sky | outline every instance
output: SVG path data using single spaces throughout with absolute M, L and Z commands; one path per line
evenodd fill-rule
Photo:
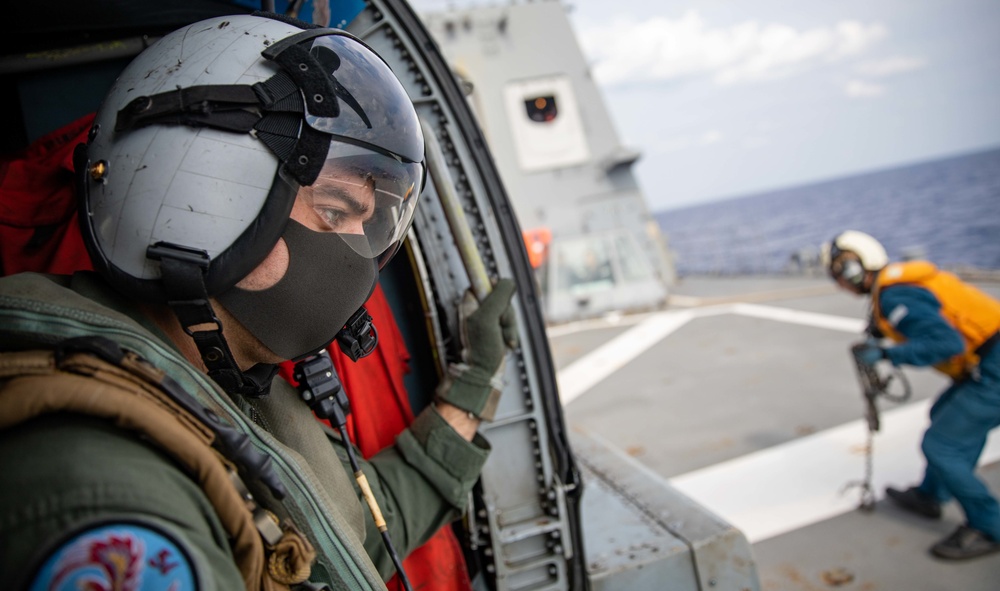
M 642 157 L 633 169 L 652 210 L 660 211 L 986 149 L 1000 147 L 1000 0 L 701 0 L 682 2 L 666 0 L 580 0 L 566 2 L 574 28 L 624 145 L 640 150 Z M 503 3 L 474 0 L 410 0 L 418 12 Z

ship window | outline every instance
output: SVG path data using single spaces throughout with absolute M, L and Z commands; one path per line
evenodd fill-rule
M 619 260 L 624 277 L 625 282 L 642 282 L 655 279 L 653 270 L 648 257 L 640 248 L 634 237 L 623 233 L 615 237 Z
M 536 122 L 545 123 L 555 120 L 558 114 L 557 104 L 554 95 L 546 95 L 532 97 L 524 100 L 525 108 L 529 119 Z
M 594 237 L 564 241 L 557 245 L 559 273 L 557 291 L 567 291 L 575 297 L 584 296 L 613 288 L 615 283 L 614 273 L 608 250 L 610 245 L 603 239 Z

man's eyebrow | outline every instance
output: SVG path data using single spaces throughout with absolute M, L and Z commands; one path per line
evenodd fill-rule
M 348 191 L 335 185 L 339 184 L 355 186 L 356 187 L 365 187 L 367 183 L 353 183 L 348 181 L 329 179 L 327 183 L 314 185 L 313 190 L 320 197 L 332 198 L 346 203 L 355 213 L 360 214 L 368 213 L 372 209 L 373 203 L 362 201 L 357 198 Z

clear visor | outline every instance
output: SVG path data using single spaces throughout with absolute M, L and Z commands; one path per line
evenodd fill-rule
M 424 178 L 423 164 L 402 162 L 392 157 L 360 147 L 334 141 L 323 168 L 314 184 L 300 188 L 298 196 L 307 206 L 311 221 L 305 224 L 315 230 L 339 234 L 354 251 L 366 258 L 375 259 L 402 240 L 410 224 Z
M 423 138 L 418 118 L 406 91 L 388 66 L 374 53 L 355 39 L 344 35 L 327 35 L 314 39 L 310 52 L 323 66 L 324 72 L 332 78 L 337 89 L 336 99 L 339 104 L 339 114 L 335 117 L 320 117 L 309 112 L 310 101 L 306 101 L 306 123 L 316 130 L 359 143 L 373 146 L 387 153 L 396 154 L 406 161 L 419 162 L 424 159 Z

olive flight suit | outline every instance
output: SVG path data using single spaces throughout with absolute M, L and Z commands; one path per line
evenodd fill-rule
M 329 584 L 332 589 L 380 589 L 394 569 L 367 509 L 361 503 L 339 436 L 319 423 L 291 385 L 277 378 L 268 397 L 234 400 L 186 361 L 163 335 L 128 302 L 94 273 L 79 273 L 71 277 L 22 274 L 0 279 L 0 351 L 43 349 L 67 337 L 98 335 L 108 337 L 163 370 L 201 403 L 250 437 L 256 448 L 268 454 L 289 495 L 277 502 L 260 483 L 246 482 L 259 504 L 295 524 L 318 552 L 309 581 Z M 79 414 L 54 413 L 0 432 L 0 581 L 30 582 L 41 563 L 71 535 L 109 522 L 139 524 L 170 540 L 180 549 L 201 589 L 232 590 L 244 586 L 219 519 L 198 485 L 162 452 L 133 434 L 104 420 Z M 479 434 L 471 444 L 460 436 L 429 406 L 391 447 L 362 463 L 401 557 L 461 514 L 490 448 Z

